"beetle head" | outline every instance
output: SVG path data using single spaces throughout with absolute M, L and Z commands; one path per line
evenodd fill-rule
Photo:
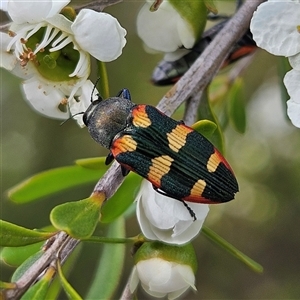
M 100 99 L 93 101 L 86 111 L 83 116 L 83 121 L 88 128 L 89 132 L 93 139 L 104 147 L 109 149 L 112 141 L 116 134 L 123 130 L 126 126 L 126 121 L 134 104 L 128 99 L 119 97 L 112 97 L 105 100 Z

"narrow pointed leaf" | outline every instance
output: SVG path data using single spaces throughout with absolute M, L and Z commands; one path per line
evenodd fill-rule
M 31 230 L 11 223 L 1 220 L 0 221 L 0 245 L 3 246 L 22 246 L 36 243 L 42 241 L 46 240 L 51 237 L 54 233 L 35 231 L 37 230 Z
M 41 300 L 46 299 L 47 291 L 48 293 L 49 286 L 55 273 L 55 272 L 54 268 L 49 268 L 47 271 L 40 280 L 29 288 L 26 292 L 21 298 L 21 300 Z
M 41 198 L 73 187 L 77 187 L 84 184 L 96 182 L 104 174 L 108 167 L 103 163 L 100 168 L 95 169 L 89 168 L 85 168 L 78 165 L 64 167 L 53 169 L 39 173 L 31 177 L 12 188 L 8 192 L 9 198 L 15 202 L 20 203 L 24 203 L 36 200 Z
M 228 252 L 236 258 L 241 261 L 251 269 L 254 271 L 258 273 L 262 273 L 263 271 L 263 267 L 258 263 L 253 260 L 236 248 L 212 230 L 204 226 L 203 225 L 202 230 L 202 231 L 206 237 Z
M 223 134 L 221 130 L 217 119 L 211 108 L 209 99 L 207 94 L 207 90 L 204 91 L 206 92 L 204 92 L 198 108 L 198 119 L 201 120 L 207 120 L 211 121 L 217 125 L 217 128 L 209 138 L 209 139 L 220 152 L 224 154 L 224 143 Z
M 12 277 L 11 281 L 14 282 L 18 281 L 26 272 L 43 254 L 44 253 L 43 251 L 39 251 L 30 257 L 21 265 L 16 269 Z
M 70 273 L 76 265 L 82 249 L 83 244 L 78 244 L 74 250 L 68 258 L 64 263 L 63 268 L 64 275 L 67 279 Z M 58 296 L 60 294 L 62 287 L 59 277 L 60 276 L 55 276 L 53 281 L 52 281 L 47 293 L 46 298 L 47 299 L 59 299 Z
M 113 295 L 119 284 L 123 266 L 124 262 L 125 248 L 125 244 L 104 244 L 103 251 L 97 267 L 96 274 L 86 299 L 98 299 L 100 294 L 102 299 L 114 299 Z M 108 232 L 106 237 L 117 238 L 125 238 L 125 222 L 123 217 L 120 217 L 114 222 L 110 224 Z
M 2 249 L 0 256 L 1 260 L 8 265 L 17 267 L 21 265 L 24 261 L 34 254 L 39 251 L 44 243 L 45 242 L 40 242 L 33 244 L 24 246 L 16 247 L 6 247 Z
M 76 165 L 78 165 L 84 168 L 93 169 L 97 169 L 101 170 L 101 169 L 105 168 L 105 157 L 91 157 L 93 158 L 89 158 L 79 159 L 75 161 Z
M 228 101 L 228 109 L 229 119 L 231 120 L 234 127 L 239 133 L 244 133 L 246 129 L 246 118 L 245 101 L 244 86 L 242 78 L 236 78 L 235 82 L 234 82 L 229 91 L 227 97 Z
M 100 216 L 100 210 L 102 203 L 104 200 L 104 194 L 102 201 L 97 198 L 93 197 L 87 198 L 83 200 L 65 203 L 57 206 L 51 211 L 50 216 L 50 220 L 54 227 L 60 230 L 67 232 L 71 236 L 78 239 L 89 238 L 93 233 L 97 224 L 98 224 Z
M 76 291 L 70 284 L 66 279 L 62 271 L 60 264 L 58 262 L 57 267 L 57 268 L 60 280 L 64 290 L 66 293 L 69 299 L 76 300 L 80 300 L 82 299 L 78 293 Z

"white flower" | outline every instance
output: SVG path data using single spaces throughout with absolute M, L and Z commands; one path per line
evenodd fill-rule
M 187 289 L 191 287 L 195 290 L 195 273 L 197 269 L 197 258 L 193 246 L 189 244 L 182 246 L 167 245 L 159 242 L 146 242 L 140 247 L 134 255 L 135 264 L 129 283 L 129 287 L 132 294 L 135 290 L 140 280 L 143 288 L 147 293 L 155 297 L 160 297 L 168 296 L 168 299 L 175 299 L 184 293 Z
M 167 52 L 171 52 L 175 51 L 183 45 L 185 48 L 192 48 L 195 42 L 195 38 L 191 28 L 187 22 L 181 18 L 179 14 L 168 1 L 163 1 L 158 10 L 154 12 L 150 12 L 151 3 L 149 2 L 145 3 L 138 15 L 137 20 L 137 28 L 139 36 L 148 47 L 160 51 Z
M 179 201 L 162 195 L 156 192 L 148 181 L 144 180 L 142 183 L 140 191 L 136 199 L 137 201 L 137 218 L 141 228 L 142 232 L 146 238 L 153 240 L 158 240 L 172 244 L 185 244 L 194 238 L 200 231 L 204 221 L 208 213 L 209 209 L 208 204 L 197 204 L 189 202 L 187 203 L 194 212 L 198 220 L 194 221 L 186 207 Z
M 191 287 L 195 289 L 194 285 L 195 277 L 192 268 L 189 266 L 167 261 L 160 258 L 152 258 L 152 259 L 140 261 L 134 268 L 131 276 L 131 285 L 130 290 L 133 292 L 136 288 L 140 280 L 143 288 L 146 292 L 152 296 L 156 297 L 161 298 L 167 295 L 169 299 L 174 299 L 178 297 Z
M 286 74 L 284 79 L 284 83 L 291 98 L 287 102 L 287 113 L 292 122 L 295 126 L 300 127 L 300 84 L 299 86 L 300 75 L 300 0 L 287 0 L 283 1 L 275 0 L 269 0 L 269 1 L 262 3 L 254 14 L 251 21 L 250 28 L 253 35 L 253 38 L 258 46 L 275 55 L 288 57 L 290 64 L 294 69 Z
M 289 117 L 294 125 L 295 126 L 300 128 L 300 89 L 299 85 L 300 79 L 300 71 L 298 70 L 292 69 L 292 70 L 288 72 L 285 76 L 284 81 L 284 83 L 287 89 L 287 91 L 291 98 L 287 102 L 287 112 Z
M 23 86 L 25 97 L 38 112 L 50 117 L 62 119 L 67 119 L 71 113 L 84 112 L 90 104 L 92 85 L 88 78 L 90 74 L 90 55 L 103 62 L 112 61 L 120 55 L 126 42 L 125 38 L 126 30 L 122 28 L 116 19 L 105 13 L 98 13 L 88 9 L 82 9 L 73 22 L 68 19 L 63 15 L 59 13 L 64 6 L 70 2 L 50 0 L 44 1 L 33 0 L 31 1 L 9 0 L 7 4 L 7 12 L 12 20 L 9 35 L 1 33 L 1 66 L 11 71 L 16 75 L 25 79 Z M 77 119 L 82 126 L 82 116 Z

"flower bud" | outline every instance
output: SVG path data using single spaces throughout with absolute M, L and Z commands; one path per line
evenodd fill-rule
M 194 285 L 195 281 L 195 274 L 197 266 L 196 256 L 192 245 L 188 244 L 184 246 L 172 246 L 163 244 L 159 242 L 150 242 L 142 244 L 135 255 L 135 266 L 132 273 L 130 281 L 130 289 L 133 294 L 140 280 L 143 288 L 147 293 L 155 297 L 161 297 L 168 296 L 168 299 L 174 299 L 178 297 L 186 291 L 191 286 L 195 291 L 196 289 Z

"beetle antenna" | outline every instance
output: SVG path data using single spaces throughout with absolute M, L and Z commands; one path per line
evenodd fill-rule
M 91 93 L 91 103 L 93 103 L 93 102 L 98 100 L 102 100 L 102 98 L 99 94 L 99 93 L 97 94 L 98 98 L 97 100 L 93 100 L 93 95 L 99 81 L 100 81 L 100 77 L 98 77 L 94 85 L 93 89 Z
M 84 112 L 80 112 L 75 114 L 70 116 L 69 118 L 65 120 L 61 123 L 60 122 L 60 126 L 64 125 L 65 123 L 71 119 L 73 119 L 73 117 L 81 114 L 84 114 Z

